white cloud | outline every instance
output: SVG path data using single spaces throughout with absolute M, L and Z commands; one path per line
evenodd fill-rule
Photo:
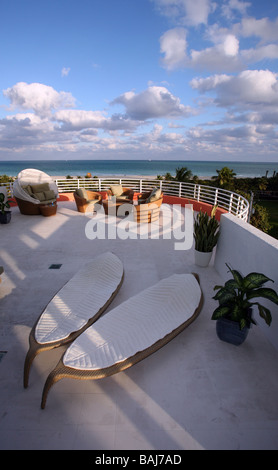
M 238 72 L 250 65 L 265 60 L 274 60 L 278 58 L 278 45 L 274 42 L 278 41 L 278 17 L 272 21 L 268 18 L 257 19 L 252 17 L 246 17 L 247 9 L 251 6 L 251 2 L 236 0 L 228 0 L 216 3 L 211 0 L 154 0 L 162 13 L 171 18 L 176 27 L 168 30 L 160 38 L 160 51 L 163 57 L 161 62 L 163 67 L 169 70 L 190 68 L 212 72 Z M 201 39 L 212 42 L 211 46 L 196 48 L 191 48 L 191 32 L 196 29 Z M 228 20 L 223 27 L 219 21 L 209 25 L 209 14 L 217 9 Z M 241 39 L 251 38 L 250 47 L 246 47 L 246 41 Z M 239 22 L 235 22 L 235 17 L 238 21 L 238 16 L 242 16 Z M 181 27 L 186 24 L 187 30 Z M 258 37 L 258 44 L 254 44 Z
M 241 54 L 242 58 L 248 63 L 254 63 L 267 59 L 277 59 L 278 57 L 278 45 L 274 44 L 268 44 L 268 45 L 260 47 L 256 49 L 241 50 Z
M 185 18 L 185 23 L 191 25 L 196 26 L 200 24 L 207 24 L 208 16 L 211 10 L 212 4 L 211 0 L 182 0 L 181 3 L 186 13 Z
M 223 15 L 229 19 L 233 18 L 234 14 L 238 12 L 242 15 L 246 14 L 247 8 L 251 6 L 251 3 L 238 0 L 229 0 L 228 2 L 223 4 L 221 8 Z
M 258 19 L 251 17 L 249 18 L 243 18 L 241 22 L 241 33 L 243 37 L 249 37 L 254 36 L 259 38 L 264 41 L 278 41 L 278 16 L 273 22 L 267 18 Z
M 69 73 L 71 69 L 69 68 L 71 67 L 66 68 L 68 67 L 63 67 L 62 71 L 61 72 L 61 76 L 63 77 L 68 76 Z
M 61 100 L 61 95 L 50 87 L 40 86 L 38 96 L 33 97 L 27 94 L 25 87 L 16 86 L 8 89 L 11 104 L 22 108 L 25 112 L 18 113 L 0 120 L 0 149 L 14 152 L 23 151 L 30 157 L 39 151 L 43 156 L 45 152 L 61 152 L 65 155 L 70 152 L 77 152 L 85 158 L 94 151 L 107 156 L 109 152 L 117 151 L 119 156 L 131 152 L 138 157 L 146 150 L 151 158 L 160 156 L 164 153 L 168 158 L 187 155 L 201 159 L 204 154 L 213 158 L 224 154 L 248 156 L 254 151 L 263 155 L 263 150 L 273 155 L 278 137 L 277 133 L 278 93 L 278 74 L 264 70 L 247 70 L 236 75 L 215 74 L 205 78 L 196 78 L 191 81 L 192 88 L 204 94 L 211 93 L 210 105 L 217 105 L 218 120 L 194 127 L 187 132 L 184 118 L 197 113 L 197 109 L 193 109 L 182 104 L 180 99 L 163 86 L 151 86 L 139 93 L 129 91 L 118 97 L 110 104 L 124 106 L 124 112 L 108 116 L 108 112 L 78 109 L 66 109 L 71 100 Z M 222 44 L 227 57 L 233 58 L 237 48 L 237 42 L 223 30 L 221 43 L 220 38 L 215 47 Z M 48 107 L 40 102 L 38 97 L 44 95 L 45 88 L 50 91 Z M 166 133 L 162 125 L 162 118 L 169 118 L 174 121 L 170 123 Z M 147 129 L 139 133 L 139 127 L 145 125 Z M 224 115 L 225 110 L 230 110 L 230 114 Z M 152 129 L 148 130 L 148 124 L 153 125 Z M 12 95 L 10 90 L 18 91 Z M 174 123 L 178 117 L 178 126 Z
M 202 92 L 212 91 L 216 91 L 216 103 L 221 106 L 237 106 L 241 108 L 264 106 L 278 106 L 278 75 L 268 70 L 245 70 L 237 76 L 217 75 L 211 77 L 191 80 L 191 86 L 195 89 L 197 89 Z
M 138 126 L 142 124 L 140 121 L 135 121 L 124 115 L 118 114 L 114 114 L 110 117 L 106 117 L 103 112 L 97 111 L 75 110 L 61 110 L 54 113 L 53 119 L 61 124 L 60 130 L 68 132 L 73 131 L 79 131 L 91 129 L 102 129 L 109 132 L 123 130 L 127 132 L 134 131 Z
M 41 84 L 35 84 L 18 83 L 5 91 L 5 95 L 10 99 L 12 108 L 21 108 L 24 112 L 8 116 L 0 121 L 0 149 L 28 149 L 33 150 L 37 149 L 53 151 L 72 151 L 80 146 L 93 145 L 95 149 L 103 149 L 122 148 L 130 146 L 139 149 L 138 138 L 134 136 L 136 130 L 150 119 L 169 117 L 174 118 L 182 118 L 194 113 L 190 107 L 182 105 L 179 99 L 170 93 L 167 88 L 159 86 L 152 86 L 140 93 L 127 92 L 114 100 L 111 105 L 120 104 L 125 107 L 125 113 L 115 113 L 110 116 L 105 112 L 95 110 L 66 109 L 75 102 L 71 94 L 59 93 L 52 88 Z M 163 141 L 168 149 L 168 142 L 174 141 L 173 133 L 163 134 L 162 126 L 155 124 L 152 132 L 146 140 L 139 139 L 141 144 L 153 146 L 159 141 L 159 145 L 163 145 Z M 98 137 L 98 131 L 102 131 L 110 136 Z
M 40 116 L 36 115 L 33 113 L 18 113 L 12 116 L 8 116 L 1 122 L 6 121 L 6 123 L 10 123 L 14 124 L 16 123 L 22 127 L 23 128 L 27 128 L 41 132 L 48 132 L 53 130 L 54 128 L 53 123 L 48 119 L 41 118 Z
M 102 113 L 98 111 L 94 111 L 76 110 L 68 109 L 70 110 L 60 110 L 55 113 L 52 119 L 61 122 L 64 126 L 64 130 L 80 130 L 88 128 L 94 128 L 92 127 L 100 128 L 103 124 L 105 122 L 105 118 Z
M 214 156 L 218 155 L 223 158 L 223 154 L 229 155 L 236 155 L 237 158 L 246 160 L 246 157 L 251 156 L 253 159 L 255 154 L 265 158 L 265 154 L 274 155 L 277 153 L 277 146 L 278 135 L 274 126 L 268 125 L 245 124 L 236 126 L 222 127 L 214 129 L 205 129 L 201 127 L 189 129 L 187 136 L 189 144 L 192 149 L 195 147 L 196 153 L 201 149 Z
M 198 50 L 191 49 L 188 53 L 187 31 L 182 28 L 174 28 L 167 31 L 160 37 L 160 52 L 165 55 L 162 59 L 162 64 L 166 69 L 170 70 L 189 67 L 198 70 L 206 70 L 212 72 L 238 72 L 243 70 L 248 65 L 267 59 L 278 59 L 278 45 L 274 44 L 269 44 L 248 49 L 240 50 L 240 42 L 237 36 L 226 28 L 220 28 L 216 25 L 208 28 L 206 35 L 208 40 L 213 41 L 213 46 Z
M 186 51 L 187 44 L 186 39 L 186 33 L 185 29 L 181 28 L 175 28 L 170 30 L 169 30 L 162 35 L 160 39 L 160 50 L 162 54 L 165 54 L 163 60 L 163 64 L 166 68 L 171 69 L 178 67 L 182 67 L 186 65 L 187 60 Z
M 204 93 L 208 91 L 210 91 L 217 88 L 227 81 L 230 81 L 231 77 L 227 75 L 223 74 L 221 75 L 216 75 L 205 78 L 195 78 L 191 81 L 191 85 L 193 89 L 198 89 L 199 92 Z
M 242 69 L 242 63 L 240 58 L 238 54 L 239 52 L 239 41 L 233 34 L 227 34 L 217 39 L 217 44 L 214 46 L 200 51 L 192 50 L 191 53 L 191 58 L 190 65 L 196 68 L 209 70 L 212 71 L 237 71 Z
M 259 45 L 253 48 L 240 50 L 240 42 L 237 36 L 229 31 L 225 28 L 219 28 L 215 25 L 207 29 L 207 38 L 212 41 L 215 45 L 199 50 L 192 49 L 188 54 L 187 50 L 188 46 L 186 29 L 180 28 L 175 28 L 167 31 L 160 39 L 160 52 L 165 55 L 162 60 L 163 66 L 170 70 L 189 67 L 199 70 L 206 70 L 212 72 L 238 72 L 244 69 L 247 65 L 256 63 L 265 60 L 272 60 L 278 58 L 278 44 Z
M 152 86 L 140 93 L 136 94 L 133 92 L 128 92 L 115 99 L 111 104 L 121 104 L 125 106 L 127 115 L 132 119 L 143 121 L 149 119 L 167 117 L 179 117 L 188 115 L 193 112 L 189 106 L 185 106 L 180 103 L 180 99 L 171 94 L 165 87 Z
M 274 44 L 269 44 L 264 46 L 242 50 L 239 50 L 239 40 L 233 34 L 228 34 L 222 37 L 222 41 L 218 41 L 215 46 L 198 51 L 194 50 L 191 51 L 191 60 L 187 60 L 186 64 L 197 69 L 219 72 L 237 72 L 244 69 L 246 65 L 253 64 L 265 60 L 278 58 L 278 45 Z
M 44 119 L 33 113 L 19 113 L 11 116 L 8 116 L 4 119 L 0 120 L 0 148 L 15 149 L 38 147 L 52 141 L 59 141 L 59 138 L 55 132 L 53 123 L 48 119 Z
M 221 46 L 225 55 L 231 57 L 233 57 L 237 55 L 239 50 L 239 42 L 237 38 L 233 35 L 229 34 L 224 38 L 223 44 Z
M 218 74 L 204 78 L 196 78 L 191 81 L 191 87 L 203 94 L 210 93 L 215 97 L 209 102 L 210 106 L 214 105 L 230 111 L 216 121 L 192 128 L 187 135 L 191 144 L 198 146 L 200 141 L 204 146 L 207 152 L 214 152 L 215 156 L 219 150 L 226 154 L 236 155 L 246 159 L 248 155 L 260 155 L 263 159 L 265 154 L 274 155 L 277 150 L 278 134 L 277 130 L 278 100 L 278 75 L 268 70 L 246 70 L 236 75 Z M 218 113 L 222 114 L 220 109 Z
M 12 109 L 18 108 L 25 110 L 33 110 L 37 115 L 44 116 L 50 115 L 52 110 L 58 109 L 62 107 L 71 107 L 75 105 L 75 100 L 71 94 L 66 92 L 58 92 L 51 87 L 40 83 L 34 83 L 28 84 L 24 82 L 20 82 L 13 86 L 3 91 L 3 95 L 10 99 Z
M 162 14 L 175 20 L 179 24 L 184 24 L 192 26 L 196 26 L 200 24 L 206 24 L 208 19 L 209 14 L 213 11 L 215 7 L 215 3 L 210 0 L 153 0 L 156 5 L 159 9 Z

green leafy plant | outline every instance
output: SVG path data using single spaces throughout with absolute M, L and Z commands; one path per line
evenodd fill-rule
M 261 205 L 257 204 L 254 204 L 253 209 L 253 213 L 251 216 L 250 220 L 250 224 L 261 230 L 266 233 L 268 233 L 271 228 L 272 228 L 270 223 L 269 222 L 269 215 L 267 209 Z
M 212 180 L 214 180 L 218 186 L 230 190 L 234 187 L 234 181 L 236 174 L 233 170 L 227 167 L 224 167 L 220 170 L 216 170 L 216 171 L 218 175 L 212 177 Z
M 275 282 L 263 274 L 254 272 L 250 273 L 244 277 L 236 270 L 232 269 L 226 262 L 226 265 L 234 278 L 227 281 L 224 286 L 215 286 L 213 290 L 219 290 L 213 298 L 219 302 L 219 306 L 213 311 L 212 319 L 216 320 L 223 317 L 239 323 L 240 328 L 249 327 L 251 323 L 256 324 L 256 323 L 250 314 L 250 308 L 254 305 L 258 305 L 259 314 L 270 327 L 272 319 L 271 313 L 269 309 L 262 305 L 257 301 L 253 302 L 250 300 L 257 298 L 264 298 L 269 300 L 278 305 L 278 296 L 274 289 L 263 287 L 267 281 Z
M 5 210 L 10 208 L 10 204 L 12 201 L 12 199 L 8 199 L 5 203 L 5 197 L 6 197 L 4 193 L 0 193 L 0 211 L 3 215 L 7 211 Z
M 206 213 L 204 213 L 200 210 L 195 218 L 194 223 L 194 228 L 195 250 L 202 252 L 211 252 L 216 245 L 220 234 L 219 227 L 219 222 L 215 219 L 215 215 L 217 207 L 218 206 L 214 206 L 210 216 Z
M 15 178 L 9 176 L 5 174 L 4 175 L 0 175 L 0 183 L 6 183 L 13 182 Z

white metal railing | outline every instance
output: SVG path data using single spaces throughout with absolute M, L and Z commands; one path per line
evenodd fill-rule
M 247 199 L 236 193 L 223 189 L 210 186 L 174 181 L 151 179 L 125 178 L 85 178 L 83 179 L 57 179 L 56 182 L 59 192 L 71 192 L 80 187 L 87 189 L 98 191 L 103 191 L 108 190 L 111 184 L 121 184 L 125 187 L 129 187 L 139 192 L 150 190 L 155 186 L 160 187 L 165 195 L 181 197 L 196 200 L 200 202 L 208 203 L 222 208 L 242 219 L 247 221 L 249 209 L 249 203 Z
M 155 187 L 160 187 L 165 195 L 187 198 L 217 206 L 226 210 L 236 216 L 246 221 L 248 220 L 249 206 L 248 200 L 239 194 L 217 187 L 174 181 L 151 179 L 129 178 L 79 178 L 77 179 L 56 179 L 55 181 L 59 192 L 72 192 L 79 188 L 83 188 L 95 191 L 103 191 L 108 190 L 111 184 L 122 184 L 122 186 L 131 188 L 139 192 L 147 191 Z M 12 197 L 12 183 L 0 183 L 0 186 L 6 186 L 8 192 Z

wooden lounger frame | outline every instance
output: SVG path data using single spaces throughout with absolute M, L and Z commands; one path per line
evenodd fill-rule
M 29 337 L 29 349 L 26 356 L 24 366 L 24 388 L 28 387 L 30 369 L 33 361 L 36 356 L 40 353 L 44 351 L 48 351 L 61 346 L 66 345 L 72 342 L 82 333 L 96 321 L 104 312 L 113 300 L 119 291 L 122 285 L 124 278 L 124 272 L 123 272 L 120 283 L 116 289 L 107 301 L 92 318 L 90 318 L 86 324 L 80 329 L 74 332 L 71 332 L 68 337 L 55 342 L 47 343 L 42 344 L 37 342 L 35 338 L 35 333 L 36 327 L 44 311 L 40 315 L 35 324 L 31 330 Z M 50 301 L 51 302 L 61 289 L 60 288 Z
M 202 308 L 204 300 L 202 290 L 201 291 L 200 302 L 194 313 L 190 318 L 164 337 L 160 339 L 152 345 L 144 350 L 139 352 L 123 361 L 115 364 L 109 367 L 96 370 L 79 370 L 64 365 L 63 360 L 64 355 L 63 355 L 54 369 L 49 375 L 45 383 L 42 396 L 41 404 L 41 408 L 44 409 L 46 404 L 48 393 L 50 389 L 55 383 L 64 378 L 68 378 L 82 380 L 94 380 L 104 378 L 113 375 L 130 367 L 157 351 L 169 342 L 180 333 L 197 318 Z M 198 274 L 192 273 L 195 277 L 200 285 L 200 282 Z

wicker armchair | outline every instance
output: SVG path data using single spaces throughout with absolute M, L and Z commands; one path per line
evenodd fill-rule
M 134 218 L 137 223 L 149 223 L 158 220 L 160 211 L 160 207 L 163 201 L 163 193 L 159 189 L 155 188 L 153 190 L 143 193 L 138 196 L 138 205 L 134 205 Z
M 131 202 L 133 201 L 133 197 L 134 191 L 130 188 L 122 187 L 121 183 L 118 185 L 111 185 L 109 190 L 108 188 L 107 193 L 107 195 L 116 197 L 116 202 Z
M 74 193 L 74 197 L 76 204 L 78 212 L 80 212 L 84 213 L 87 211 L 94 211 L 95 204 L 100 203 L 101 203 L 102 199 L 101 195 L 97 192 L 92 191 L 81 188 L 78 188 Z

